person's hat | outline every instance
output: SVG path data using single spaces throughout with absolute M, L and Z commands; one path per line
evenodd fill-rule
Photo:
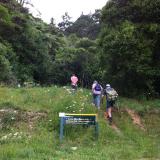
M 111 87 L 110 84 L 106 84 L 106 87 Z
M 96 80 L 92 83 L 98 83 Z

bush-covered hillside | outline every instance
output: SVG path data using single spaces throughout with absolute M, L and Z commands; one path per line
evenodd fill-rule
M 81 86 L 89 87 L 95 79 L 105 84 L 109 83 L 116 88 L 120 94 L 129 97 L 159 97 L 160 89 L 159 85 L 160 77 L 159 53 L 160 29 L 160 21 L 159 17 L 160 9 L 160 4 L 159 0 L 146 0 L 142 1 L 132 0 L 109 0 L 102 10 L 95 10 L 94 14 L 82 15 L 73 23 L 67 12 L 62 16 L 64 20 L 57 25 L 54 22 L 54 18 L 51 18 L 50 24 L 46 24 L 39 18 L 35 18 L 29 13 L 28 9 L 24 7 L 24 3 L 27 3 L 27 0 L 0 0 L 0 83 L 16 85 L 19 83 L 23 85 L 25 81 L 39 83 L 43 85 L 57 84 L 62 85 L 66 85 L 69 81 L 71 74 L 75 73 L 79 78 Z

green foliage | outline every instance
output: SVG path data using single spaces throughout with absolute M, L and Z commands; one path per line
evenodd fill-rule
M 79 37 L 81 38 L 86 37 L 90 39 L 96 39 L 100 31 L 100 21 L 101 11 L 99 10 L 95 10 L 95 13 L 86 15 L 83 15 L 83 14 L 71 25 L 67 27 L 63 30 L 65 35 L 75 34 Z
M 14 51 L 13 53 L 12 49 L 9 44 L 6 43 L 5 45 L 2 43 L 0 43 L 0 74 L 1 74 L 0 78 L 0 82 L 4 82 L 10 84 L 8 83 L 13 83 L 15 82 L 15 78 L 13 74 L 13 69 L 11 65 L 13 64 L 15 56 Z
M 6 8 L 1 5 L 0 6 L 0 17 L 1 21 L 9 21 L 10 18 L 7 8 Z
M 55 70 L 54 68 L 55 72 L 54 78 L 59 76 L 62 77 L 58 79 L 59 83 L 65 84 L 66 83 L 70 82 L 70 77 L 72 73 L 74 73 L 79 76 L 79 81 L 82 86 L 87 86 L 87 87 L 91 85 L 94 79 L 100 79 L 99 74 L 98 67 L 99 69 L 99 57 L 98 52 L 96 48 L 96 42 L 88 39 L 89 38 L 84 38 L 80 39 L 74 35 L 72 35 L 63 40 L 64 41 L 65 47 L 60 49 L 58 54 L 56 55 L 55 62 L 55 66 L 54 64 Z
M 146 0 L 142 1 L 134 0 L 109 0 L 102 11 L 102 21 L 110 25 L 114 26 L 123 22 L 126 20 L 130 21 L 134 23 L 159 23 L 160 21 L 160 19 L 158 15 L 160 14 L 160 1 L 158 0 L 152 0 L 154 1 Z
M 23 7 L 19 5 L 16 1 L 10 1 L 8 2 L 0 2 L 6 7 L 0 6 L 0 15 L 1 19 L 0 24 L 1 25 L 0 30 L 0 36 L 3 41 L 7 44 L 6 49 L 3 46 L 3 50 L 7 50 L 5 55 L 1 56 L 1 64 L 3 68 L 0 68 L 3 72 L 4 77 L 2 76 L 0 81 L 3 82 L 10 77 L 10 76 L 13 71 L 13 74 L 20 83 L 27 81 L 35 81 L 43 84 L 51 83 L 49 77 L 52 73 L 53 68 L 54 64 L 55 56 L 61 43 L 59 36 L 58 30 L 53 25 L 49 25 L 45 24 L 42 20 L 34 18 L 34 17 L 28 14 L 28 12 L 22 12 Z M 7 55 L 12 52 L 16 54 L 14 54 L 15 59 Z M 10 7 L 12 3 L 15 8 Z
M 0 2 L 0 27 L 1 25 L 0 30 L 0 36 L 3 35 L 7 34 L 8 35 L 7 33 L 8 32 L 11 30 L 13 23 L 12 25 L 11 18 L 11 14 L 10 16 L 9 11 L 7 7 L 4 7 Z M 5 31 L 7 30 L 7 32 Z
M 108 81 L 111 81 L 117 87 L 126 94 L 130 95 L 130 92 L 132 95 L 137 92 L 137 88 L 138 90 L 142 89 L 142 94 L 147 86 L 148 87 L 149 87 L 147 83 L 149 82 L 150 74 L 152 74 L 152 68 L 150 65 L 152 61 L 152 52 L 150 48 L 150 43 L 146 42 L 145 39 L 142 39 L 141 35 L 137 35 L 136 30 L 136 29 L 133 24 L 127 22 L 122 24 L 122 26 L 120 26 L 119 30 L 114 31 L 109 34 L 109 30 L 104 33 L 106 35 L 101 43 L 102 43 L 102 47 L 104 43 L 105 44 L 104 49 L 105 54 L 103 55 L 102 56 L 103 67 L 108 69 L 108 71 L 105 76 L 107 77 Z M 126 90 L 123 90 L 124 85 L 125 87 Z M 138 79 L 142 79 L 139 82 Z M 118 82 L 118 85 L 115 84 Z
M 107 2 L 106 6 L 103 8 L 102 15 L 103 29 L 101 33 L 100 43 L 99 44 L 101 48 L 101 65 L 104 70 L 104 78 L 108 83 L 112 83 L 120 91 L 118 92 L 130 96 L 135 96 L 151 94 L 154 97 L 157 93 L 155 92 L 160 92 L 157 81 L 160 79 L 159 64 L 156 62 L 160 60 L 158 52 L 159 48 L 159 44 L 158 46 L 160 36 L 159 33 L 160 26 L 159 25 L 159 19 L 158 15 L 160 10 L 160 6 L 159 1 L 152 1 L 151 4 L 149 0 L 142 1 L 130 1 L 112 0 Z M 156 8 L 153 12 L 153 5 Z
M 100 79 L 100 75 L 98 70 L 99 66 L 99 57 L 98 52 L 96 48 L 98 42 L 84 38 L 79 38 L 76 34 L 78 33 L 76 27 L 74 27 L 73 35 L 72 32 L 68 32 L 68 30 L 73 24 L 70 17 L 67 12 L 63 17 L 63 22 L 59 24 L 59 29 L 55 26 L 53 17 L 51 21 L 49 25 L 45 23 L 39 18 L 35 18 L 27 12 L 23 6 L 23 2 L 25 3 L 26 1 L 10 1 L 1 1 L 0 12 L 1 19 L 0 24 L 0 36 L 2 40 L 4 46 L 6 46 L 6 51 L 5 55 L 3 54 L 1 58 L 2 70 L 1 72 L 3 76 L 1 77 L 0 82 L 4 82 L 11 77 L 15 77 L 18 83 L 21 83 L 34 81 L 41 84 L 66 84 L 70 82 L 70 77 L 72 73 L 76 73 L 80 79 L 79 84 L 85 86 L 90 86 L 94 79 Z M 100 10 L 96 10 L 94 14 L 86 15 L 82 15 L 74 24 L 80 27 L 80 31 L 81 37 L 88 37 L 94 39 L 99 32 L 100 26 L 99 22 L 100 14 Z M 63 33 L 67 34 L 66 38 Z M 83 29 L 85 32 L 83 35 Z M 9 53 L 15 53 L 9 55 Z M 62 33 L 60 31 L 64 32 Z
M 62 17 L 63 21 L 58 24 L 60 30 L 64 32 L 68 27 L 72 26 L 73 22 L 70 21 L 71 17 L 69 16 L 67 12 L 65 12 L 65 13 Z
M 66 84 L 70 82 L 70 77 L 72 73 L 76 73 L 79 79 L 79 84 L 83 86 L 90 87 L 94 79 L 97 80 L 104 84 L 110 83 L 117 89 L 119 94 L 124 94 L 128 96 L 157 96 L 160 92 L 159 79 L 160 81 L 160 62 L 159 48 L 160 38 L 160 27 L 159 22 L 160 4 L 158 0 L 151 1 L 147 0 L 142 1 L 134 0 L 112 0 L 108 1 L 102 10 L 95 10 L 95 13 L 86 15 L 82 15 L 73 23 L 67 12 L 63 17 L 63 21 L 59 25 L 57 29 L 54 23 L 54 18 L 51 19 L 51 23 L 49 24 L 44 23 L 41 19 L 33 17 L 23 5 L 23 4 L 29 1 L 2 0 L 4 1 L 0 1 L 0 44 L 1 48 L 0 59 L 0 63 L 1 67 L 0 71 L 1 75 L 0 82 L 9 84 L 18 82 L 19 83 L 29 82 L 33 81 L 42 84 Z M 100 31 L 102 27 L 100 39 L 97 39 Z

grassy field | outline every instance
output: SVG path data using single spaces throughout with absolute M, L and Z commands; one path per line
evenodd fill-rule
M 117 103 L 118 109 L 113 112 L 113 120 L 116 127 L 108 125 L 103 115 L 105 110 L 105 102 L 101 105 L 101 110 L 99 111 L 91 104 L 92 100 L 92 96 L 88 90 L 83 89 L 79 89 L 76 94 L 73 94 L 68 87 L 62 87 L 52 86 L 54 87 L 34 88 L 12 88 L 0 87 L 0 160 L 76 160 L 74 159 L 81 160 L 156 160 L 160 159 L 160 100 L 142 101 L 133 100 L 120 97 Z M 59 112 L 76 113 L 98 113 L 99 123 L 99 136 L 98 140 L 95 140 L 94 135 L 94 127 L 70 126 L 65 127 L 65 137 L 62 144 L 59 141 L 59 118 L 58 116 Z M 140 117 L 142 128 L 133 122 L 133 118 L 126 110 L 127 108 L 133 111 L 134 110 L 136 115 Z

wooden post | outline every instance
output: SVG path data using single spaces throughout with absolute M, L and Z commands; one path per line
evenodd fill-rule
M 63 136 L 64 124 L 64 120 L 62 116 L 60 119 L 60 142 L 62 142 Z

